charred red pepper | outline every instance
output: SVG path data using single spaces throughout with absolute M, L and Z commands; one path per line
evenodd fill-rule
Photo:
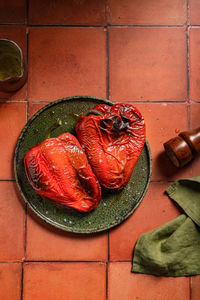
M 122 189 L 128 182 L 145 143 L 145 125 L 144 120 L 140 112 L 135 107 L 130 104 L 123 104 L 121 103 L 110 106 L 104 104 L 96 105 L 88 116 L 81 115 L 76 125 L 76 133 L 80 143 L 85 151 L 91 166 L 100 183 L 107 188 L 114 189 Z
M 101 197 L 101 190 L 98 181 L 89 164 L 86 156 L 77 139 L 71 133 L 65 133 L 53 138 L 48 138 L 39 144 L 31 148 L 26 154 L 24 160 L 25 168 L 28 179 L 35 191 L 40 195 L 48 199 L 57 206 L 73 208 L 81 212 L 88 212 L 95 208 L 99 205 Z

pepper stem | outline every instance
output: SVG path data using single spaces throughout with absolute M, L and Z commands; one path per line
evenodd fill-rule
M 59 118 L 53 125 L 48 128 L 45 135 L 45 139 L 50 138 L 51 132 L 57 128 L 62 125 L 62 122 Z

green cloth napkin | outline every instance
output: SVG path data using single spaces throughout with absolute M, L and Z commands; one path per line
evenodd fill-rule
M 183 210 L 185 214 L 183 214 L 171 221 L 151 231 L 140 236 L 136 245 L 133 258 L 132 272 L 150 274 L 164 276 L 188 276 L 200 274 L 200 176 L 192 178 L 180 180 L 173 183 L 166 191 L 169 197 L 177 203 Z

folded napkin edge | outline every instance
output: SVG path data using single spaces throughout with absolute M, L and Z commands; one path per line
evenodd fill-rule
M 131 272 L 133 273 L 140 274 L 144 274 L 156 276 L 161 277 L 161 276 L 168 277 L 188 277 L 198 275 L 200 274 L 200 270 L 191 272 L 184 272 L 184 276 L 182 269 L 178 270 L 177 269 L 175 273 L 165 273 L 157 272 L 154 270 L 149 270 L 143 267 L 140 263 L 134 262 L 133 266 L 132 264 Z
M 180 187 L 183 182 L 187 181 L 198 182 L 200 185 L 200 176 L 196 176 L 198 177 L 195 177 L 187 179 L 181 179 L 171 184 L 165 191 L 165 192 L 172 200 L 178 204 L 180 208 L 184 211 L 186 215 L 192 219 L 196 224 L 199 228 L 200 226 L 200 221 L 199 216 L 197 216 L 195 212 L 191 209 L 188 201 L 188 204 L 184 203 L 177 198 L 176 195 L 177 190 L 178 192 L 178 187 Z

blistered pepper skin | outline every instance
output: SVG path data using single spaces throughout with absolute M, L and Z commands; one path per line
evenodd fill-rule
M 78 139 L 88 158 L 90 164 L 99 182 L 105 187 L 111 189 L 122 189 L 128 182 L 139 157 L 142 151 L 145 141 L 145 125 L 144 120 L 140 112 L 135 107 L 130 104 L 124 104 L 121 103 L 111 106 L 100 104 L 93 108 L 90 115 L 86 116 L 81 115 L 76 125 L 76 132 Z M 96 111 L 103 115 L 96 115 L 92 113 Z
M 58 206 L 72 208 L 82 212 L 88 212 L 95 208 L 99 205 L 101 197 L 101 191 L 100 186 L 89 164 L 86 156 L 77 139 L 71 133 L 65 133 L 53 138 L 49 138 L 37 145 L 31 148 L 25 155 L 24 162 L 26 172 L 29 182 L 38 194 L 46 198 L 56 205 Z

